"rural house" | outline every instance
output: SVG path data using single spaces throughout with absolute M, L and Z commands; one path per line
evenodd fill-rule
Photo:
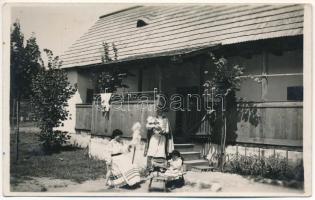
M 248 120 L 240 119 L 237 126 L 237 145 L 227 147 L 227 153 L 255 154 L 262 156 L 271 154 L 284 156 L 291 162 L 298 162 L 302 159 L 303 141 L 303 37 L 304 11 L 303 5 L 280 4 L 276 5 L 198 5 L 136 6 L 100 17 L 96 23 L 66 51 L 61 58 L 71 83 L 77 83 L 78 91 L 69 102 L 69 108 L 72 116 L 65 124 L 64 128 L 72 134 L 72 142 L 84 147 L 88 146 L 91 155 L 101 158 L 102 148 L 105 148 L 107 139 L 113 129 L 118 128 L 131 137 L 131 125 L 139 120 L 143 125 L 148 115 L 154 115 L 155 94 L 161 93 L 168 97 L 175 93 L 184 96 L 191 94 L 202 94 L 204 81 L 213 76 L 213 66 L 209 58 L 209 52 L 225 57 L 229 62 L 245 67 L 241 88 L 237 95 L 243 98 L 254 107 L 259 115 L 259 123 L 253 124 Z M 209 131 L 206 123 L 201 124 L 198 129 L 191 131 L 193 126 L 200 121 L 204 112 L 194 107 L 196 98 L 192 98 L 192 107 L 176 111 L 169 109 L 167 113 L 178 149 L 185 151 L 184 155 L 187 166 L 202 165 L 207 163 L 203 158 L 208 154 L 211 144 L 208 139 Z M 122 94 L 123 103 L 119 105 L 112 102 L 110 111 L 105 114 L 99 107 L 98 93 L 107 91 L 97 91 L 94 76 L 103 70 L 128 72 L 129 74 L 122 82 L 129 88 L 118 88 L 115 94 Z M 139 97 L 146 95 L 147 109 L 136 109 L 137 102 L 142 101 Z M 129 106 L 127 110 L 114 110 L 115 106 Z M 132 94 L 126 105 L 127 94 Z M 187 105 L 187 100 L 183 98 L 183 104 Z M 255 82 L 251 76 L 260 80 Z M 144 130 L 142 137 L 147 137 Z

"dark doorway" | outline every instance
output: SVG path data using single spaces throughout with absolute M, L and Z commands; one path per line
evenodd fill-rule
M 200 91 L 198 86 L 193 86 L 195 87 L 182 87 L 176 88 L 177 92 L 178 95 L 182 96 L 182 108 L 180 111 L 176 111 L 176 119 L 175 124 L 176 122 L 175 130 L 174 139 L 176 143 L 185 143 L 190 141 L 191 137 L 194 132 L 194 130 L 200 121 L 201 119 L 201 101 Z M 198 99 L 197 95 L 198 97 L 199 95 L 199 101 Z

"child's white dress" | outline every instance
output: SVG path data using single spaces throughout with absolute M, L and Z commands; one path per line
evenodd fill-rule
M 176 160 L 171 160 L 169 161 L 170 165 L 170 166 L 165 172 L 165 176 L 174 177 L 176 177 L 182 175 L 182 168 L 183 162 L 181 158 L 177 158 Z

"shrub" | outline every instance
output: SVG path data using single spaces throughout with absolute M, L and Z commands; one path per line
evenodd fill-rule
M 70 138 L 70 136 L 66 134 L 68 134 L 68 132 L 64 131 L 55 130 L 51 132 L 47 131 L 42 131 L 39 135 L 39 141 L 41 141 L 44 148 L 46 152 L 54 151 L 58 151 L 64 143 L 65 144 Z
M 256 176 L 273 179 L 286 180 L 291 180 L 304 181 L 304 174 L 303 161 L 298 166 L 294 167 L 288 164 L 286 158 L 278 156 L 263 157 L 259 157 L 256 155 L 248 156 L 242 155 L 238 155 L 233 157 L 233 159 L 229 160 L 226 164 L 225 171 L 242 175 L 249 175 Z
M 45 151 L 48 152 L 58 149 L 61 145 L 65 143 L 69 136 L 66 136 L 67 132 L 59 131 L 53 129 L 57 127 L 63 126 L 63 121 L 67 119 L 70 112 L 66 109 L 68 105 L 68 101 L 74 93 L 75 95 L 76 87 L 71 86 L 68 81 L 67 74 L 64 70 L 60 68 L 61 62 L 58 57 L 54 57 L 52 51 L 45 49 L 48 57 L 48 65 L 45 67 L 43 63 L 43 68 L 33 77 L 32 86 L 32 92 L 31 101 L 34 107 L 34 113 L 37 120 L 37 125 L 41 130 L 39 136 L 39 140 L 41 141 Z

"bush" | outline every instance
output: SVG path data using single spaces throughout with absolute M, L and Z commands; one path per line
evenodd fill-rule
M 32 84 L 32 92 L 31 101 L 34 107 L 34 114 L 37 120 L 37 125 L 41 130 L 39 136 L 39 140 L 41 141 L 45 151 L 51 151 L 56 150 L 64 144 L 69 138 L 66 132 L 58 131 L 53 129 L 58 127 L 63 126 L 63 121 L 68 119 L 69 113 L 67 109 L 68 105 L 68 100 L 74 95 L 76 91 L 76 87 L 73 87 L 68 81 L 67 74 L 65 70 L 61 69 L 61 62 L 58 57 L 54 57 L 52 51 L 45 49 L 48 57 L 48 65 L 46 66 L 43 65 L 42 69 L 33 77 Z
M 228 172 L 243 175 L 247 175 L 258 176 L 266 178 L 282 180 L 291 180 L 304 181 L 304 174 L 303 161 L 298 166 L 294 167 L 288 164 L 286 158 L 280 157 L 281 156 L 260 157 L 260 159 L 257 155 L 247 156 L 241 155 L 237 155 L 232 159 L 227 162 L 225 170 Z
M 46 132 L 42 131 L 39 135 L 39 141 L 41 141 L 45 152 L 56 151 L 58 151 L 61 147 L 62 145 L 66 143 L 66 141 L 70 139 L 70 136 L 66 134 L 68 133 L 65 131 L 53 130 L 55 131 Z

